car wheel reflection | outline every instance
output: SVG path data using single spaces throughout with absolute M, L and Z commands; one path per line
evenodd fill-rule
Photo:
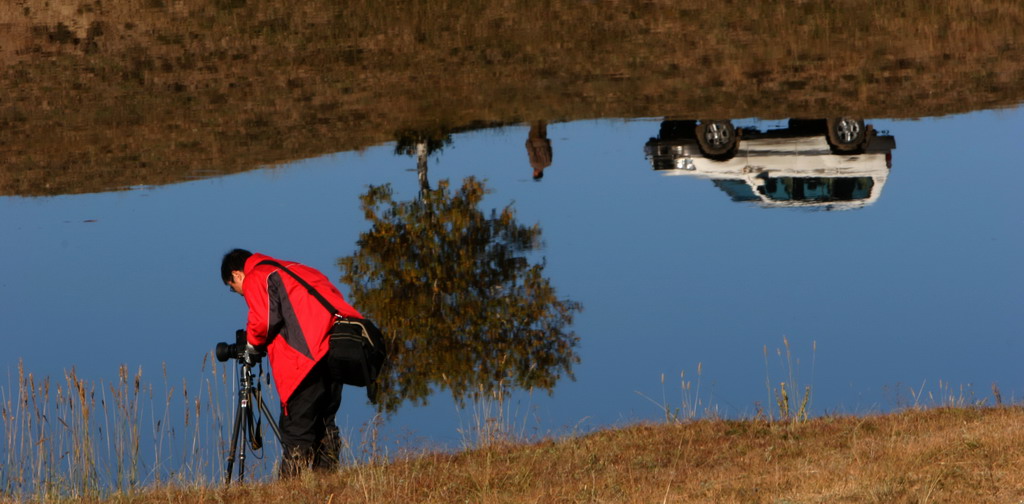
M 737 132 L 730 120 L 702 120 L 696 129 L 696 137 L 701 150 L 706 157 L 719 159 L 732 157 L 735 153 L 737 145 Z
M 829 142 L 834 151 L 841 152 L 856 152 L 863 148 L 866 137 L 866 129 L 864 121 L 861 119 L 848 117 L 841 117 L 837 118 L 832 118 L 827 120 L 827 129 Z

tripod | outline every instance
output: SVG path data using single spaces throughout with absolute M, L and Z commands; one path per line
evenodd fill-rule
M 262 398 L 261 389 L 258 382 L 258 375 L 255 380 L 251 367 L 260 361 L 250 359 L 248 355 L 239 357 L 239 386 L 238 401 L 231 435 L 225 475 L 225 483 L 230 485 L 236 453 L 239 461 L 238 472 L 238 481 L 244 481 L 245 471 L 246 448 L 244 444 L 240 444 L 240 438 L 244 430 L 249 445 L 253 451 L 260 450 L 262 446 L 262 435 L 258 422 L 254 423 L 253 402 L 257 405 L 261 413 L 267 417 L 275 435 L 280 443 L 280 433 L 271 413 Z

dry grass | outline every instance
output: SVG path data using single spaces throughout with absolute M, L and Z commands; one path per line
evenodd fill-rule
M 499 444 L 455 454 L 424 454 L 389 463 L 352 466 L 339 474 L 309 475 L 289 481 L 227 488 L 180 490 L 165 488 L 103 500 L 77 499 L 72 502 L 167 503 L 282 502 L 311 503 L 357 502 L 362 503 L 416 502 L 421 503 L 589 503 L 593 502 L 754 503 L 1004 503 L 1024 500 L 1024 477 L 1018 469 L 1024 461 L 1024 411 L 1019 408 L 936 408 L 878 416 L 821 418 L 799 423 L 786 422 L 705 420 L 661 425 L 636 425 L 563 440 L 523 444 Z
M 739 117 L 824 116 L 840 112 L 872 117 L 921 117 L 1016 105 L 1024 99 L 1024 45 L 1019 27 L 1024 25 L 1024 4 L 1013 0 L 906 0 L 819 2 L 784 0 L 738 5 L 720 2 L 654 0 L 550 1 L 373 2 L 213 0 L 10 0 L 0 6 L 0 195 L 41 195 L 97 191 L 142 184 L 163 184 L 345 150 L 359 149 L 393 140 L 398 132 L 421 129 L 457 131 L 485 124 L 505 124 L 540 119 L 554 121 L 606 117 L 706 116 Z
M 169 382 L 165 370 L 162 388 L 144 380 L 141 368 L 132 374 L 126 366 L 119 367 L 117 378 L 109 382 L 84 380 L 72 368 L 60 379 L 37 377 L 19 365 L 17 374 L 0 392 L 0 502 L 10 499 L 51 502 L 69 499 L 95 499 L 110 495 L 129 495 L 166 484 L 182 488 L 209 485 L 222 470 L 222 455 L 227 453 L 224 440 L 226 430 L 232 419 L 234 391 L 224 367 L 210 366 L 212 374 L 198 391 L 192 391 L 184 381 L 178 386 Z M 272 448 L 267 450 L 266 466 L 272 467 L 277 452 Z M 250 475 L 265 475 L 270 469 L 260 469 L 250 462 Z
M 913 390 L 914 406 L 894 414 L 833 416 L 805 419 L 780 400 L 778 410 L 752 419 L 732 420 L 703 417 L 695 409 L 700 402 L 698 367 L 697 387 L 681 376 L 682 408 L 659 424 L 636 424 L 557 439 L 528 440 L 500 392 L 478 400 L 462 451 L 423 451 L 384 456 L 372 424 L 359 436 L 350 436 L 346 467 L 335 473 L 311 473 L 285 481 L 267 482 L 268 473 L 251 474 L 247 484 L 222 485 L 219 479 L 224 445 L 215 441 L 226 432 L 223 393 L 210 390 L 204 398 L 166 390 L 167 412 L 172 401 L 183 400 L 185 433 L 175 436 L 154 430 L 155 454 L 146 450 L 145 411 L 154 398 L 140 371 L 132 374 L 122 367 L 117 380 L 107 385 L 85 382 L 69 371 L 62 384 L 36 379 L 21 369 L 16 392 L 2 390 L 4 458 L 0 473 L 0 502 L 191 504 L 240 502 L 355 503 L 585 503 L 595 502 L 752 503 L 1004 503 L 1024 500 L 1024 408 L 1001 406 L 997 388 L 993 408 L 943 383 L 934 394 Z M 228 384 L 227 374 L 215 368 L 209 388 Z M 217 455 L 196 449 L 198 443 L 217 450 Z M 171 429 L 166 412 L 154 417 Z M 792 359 L 787 343 L 783 363 Z

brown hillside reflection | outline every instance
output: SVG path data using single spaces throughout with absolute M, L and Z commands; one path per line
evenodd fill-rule
M 375 145 L 392 140 L 396 131 L 443 129 L 455 132 L 482 125 L 608 117 L 820 117 L 835 112 L 866 117 L 920 117 L 1015 105 L 1024 100 L 1023 2 L 1008 0 L 804 2 L 799 0 L 689 6 L 674 1 L 430 2 L 361 2 L 253 0 L 22 0 L 0 4 L 0 194 L 36 195 L 102 191 L 144 184 L 162 184 Z
M 390 342 L 391 368 L 382 380 L 380 409 L 391 413 L 406 401 L 425 405 L 433 389 L 448 389 L 457 401 L 515 388 L 551 390 L 562 375 L 572 376 L 572 366 L 579 361 L 575 351 L 578 339 L 569 329 L 575 313 L 582 308 L 578 303 L 558 298 L 548 279 L 543 276 L 544 263 L 530 264 L 527 256 L 540 246 L 540 226 L 523 226 L 517 223 L 511 206 L 487 215 L 477 208 L 487 190 L 482 182 L 470 177 L 454 192 L 446 179 L 439 182 L 436 190 L 422 189 L 414 201 L 395 201 L 389 185 L 371 187 L 361 198 L 365 215 L 372 225 L 370 230 L 361 234 L 355 254 L 338 260 L 343 273 L 341 281 L 349 286 L 353 302 L 385 330 Z

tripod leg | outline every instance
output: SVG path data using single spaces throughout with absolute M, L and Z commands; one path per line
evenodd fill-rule
M 242 405 L 243 421 L 246 425 L 242 429 L 247 433 L 251 431 L 253 421 L 252 414 L 251 405 L 249 401 L 249 394 L 247 390 L 241 395 L 245 398 Z M 239 463 L 238 478 L 239 482 L 244 481 L 245 475 L 246 447 L 246 443 L 241 441 L 239 451 Z
M 275 421 L 274 422 L 274 417 L 267 406 L 263 400 L 261 395 L 257 395 L 258 406 L 260 410 L 269 421 L 268 422 L 272 429 L 279 443 L 281 442 L 281 436 L 280 432 L 279 427 Z
M 231 483 L 231 475 L 233 468 L 235 457 L 239 447 L 239 439 L 240 429 L 243 418 L 245 408 L 244 403 L 245 399 L 240 395 L 238 404 L 236 408 L 234 423 L 231 434 L 225 474 L 225 484 Z M 244 446 L 242 446 L 243 453 L 241 455 L 244 461 Z

